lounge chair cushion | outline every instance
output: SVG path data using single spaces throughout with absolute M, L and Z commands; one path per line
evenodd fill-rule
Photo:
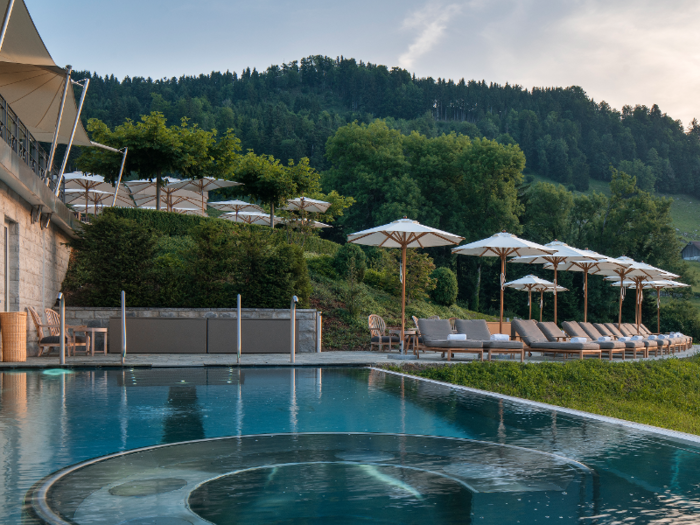
M 593 343 L 583 343 L 561 342 L 552 342 L 546 341 L 544 342 L 539 342 L 528 345 L 533 349 L 541 349 L 569 351 L 590 350 L 600 350 L 600 345 Z
M 448 335 L 452 334 L 452 329 L 449 320 L 433 319 L 419 319 L 418 321 L 420 333 L 424 339 L 425 344 L 428 345 L 433 341 L 447 341 Z
M 547 342 L 547 338 L 539 329 L 535 321 L 529 320 L 523 320 L 517 319 L 512 322 L 512 326 L 515 331 L 523 340 L 528 346 L 532 346 L 535 343 L 543 343 Z
M 567 339 L 567 335 L 553 322 L 541 322 L 543 323 L 538 323 L 538 327 L 547 338 L 550 342 L 555 342 Z
M 595 339 L 591 335 L 584 331 L 582 327 L 577 322 L 573 322 L 565 321 L 562 325 L 567 334 L 571 337 L 582 337 L 590 340 Z
M 431 348 L 438 348 L 457 349 L 462 348 L 475 349 L 479 349 L 483 348 L 482 342 L 478 341 L 472 341 L 468 340 L 460 341 L 451 341 L 445 340 L 441 341 L 437 340 L 433 340 L 425 343 L 425 346 Z
M 469 320 L 457 319 L 455 322 L 455 328 L 458 333 L 467 335 L 467 339 L 472 340 L 489 341 L 491 335 L 486 321 L 482 319 L 476 320 Z
M 53 344 L 60 345 L 60 336 L 48 336 L 43 338 L 38 343 L 44 345 Z M 75 340 L 76 344 L 86 344 L 86 336 L 75 335 Z M 68 337 L 66 337 L 66 343 L 70 343 Z
M 483 347 L 489 349 L 508 349 L 519 350 L 524 348 L 524 344 L 519 341 L 483 341 Z
M 374 343 L 399 343 L 400 339 L 398 336 L 375 336 L 371 338 L 371 342 Z

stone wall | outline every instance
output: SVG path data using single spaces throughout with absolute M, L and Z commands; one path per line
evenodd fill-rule
M 67 270 L 71 250 L 66 244 L 70 239 L 66 233 L 52 223 L 46 228 L 42 228 L 37 216 L 32 217 L 32 206 L 0 180 L 0 212 L 4 216 L 0 228 L 0 311 L 25 311 L 28 306 L 36 308 L 43 314 L 43 309 L 53 307 Z M 27 319 L 29 355 L 36 355 L 38 351 L 37 340 L 37 332 L 28 314 Z M 10 275 L 5 275 L 8 268 Z
M 236 309 L 218 309 L 154 308 L 126 308 L 126 317 L 145 318 L 173 318 L 236 319 L 237 315 Z M 109 328 L 109 318 L 119 317 L 121 313 L 121 308 L 66 307 L 66 325 L 84 325 L 95 327 Z M 297 309 L 296 314 L 298 331 L 297 335 L 298 345 L 296 351 L 302 353 L 316 351 L 316 310 L 306 309 Z M 286 309 L 251 309 L 243 308 L 242 313 L 242 319 L 290 319 L 290 311 Z M 96 344 L 96 349 L 102 349 L 102 334 L 98 334 Z

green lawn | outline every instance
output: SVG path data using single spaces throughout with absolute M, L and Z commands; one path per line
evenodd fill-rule
M 700 434 L 700 357 L 684 359 L 669 359 L 645 362 L 611 362 L 594 360 L 574 361 L 566 363 L 528 363 L 492 362 L 447 365 L 418 369 L 391 367 L 391 369 L 427 378 L 598 414 L 689 433 Z

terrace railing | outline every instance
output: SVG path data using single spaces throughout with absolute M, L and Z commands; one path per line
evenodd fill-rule
M 48 155 L 41 145 L 29 132 L 26 127 L 17 116 L 4 98 L 0 95 L 0 136 L 23 161 L 31 168 L 34 173 L 44 181 L 47 179 L 47 173 Z M 49 177 L 50 182 L 49 187 L 55 191 L 55 186 L 58 172 L 57 169 L 53 169 Z

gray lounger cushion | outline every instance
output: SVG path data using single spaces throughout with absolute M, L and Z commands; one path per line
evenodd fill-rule
M 528 320 L 514 320 L 513 325 L 516 331 L 531 348 L 566 351 L 591 350 L 599 350 L 600 348 L 597 344 L 587 343 L 564 343 L 547 341 L 546 337 L 539 329 L 534 321 Z
M 590 341 L 598 338 L 590 335 L 584 331 L 582 327 L 576 322 L 572 322 L 566 321 L 561 324 L 566 333 L 571 337 L 582 337 L 587 339 Z
M 39 342 L 39 344 L 53 344 L 60 345 L 60 336 L 49 336 L 42 338 Z M 86 344 L 86 336 L 75 335 L 75 342 L 78 344 Z M 66 344 L 70 341 L 66 338 Z
M 447 338 L 452 332 L 451 326 L 449 320 L 439 319 L 418 319 L 419 329 L 423 338 L 425 347 L 442 348 L 472 348 L 479 349 L 483 347 L 482 343 L 478 341 L 448 341 Z
M 532 349 L 542 349 L 566 351 L 593 350 L 600 350 L 599 344 L 589 343 L 561 342 L 548 342 L 540 342 L 529 345 Z
M 459 319 L 455 321 L 455 326 L 457 333 L 466 334 L 468 340 L 477 340 L 482 342 L 484 348 L 497 349 L 510 349 L 519 350 L 524 348 L 524 344 L 519 341 L 491 341 L 490 338 L 491 335 L 486 321 L 482 319 L 478 320 L 463 320 Z
M 566 339 L 567 335 L 553 322 L 540 322 L 537 326 L 547 338 L 548 341 L 554 342 L 558 342 Z
M 578 324 L 583 331 L 590 336 L 593 341 L 600 345 L 601 349 L 633 348 L 640 348 L 645 346 L 642 341 L 628 341 L 627 342 L 619 341 L 603 342 L 597 341 L 597 337 L 611 337 L 602 333 L 591 323 L 580 322 Z

